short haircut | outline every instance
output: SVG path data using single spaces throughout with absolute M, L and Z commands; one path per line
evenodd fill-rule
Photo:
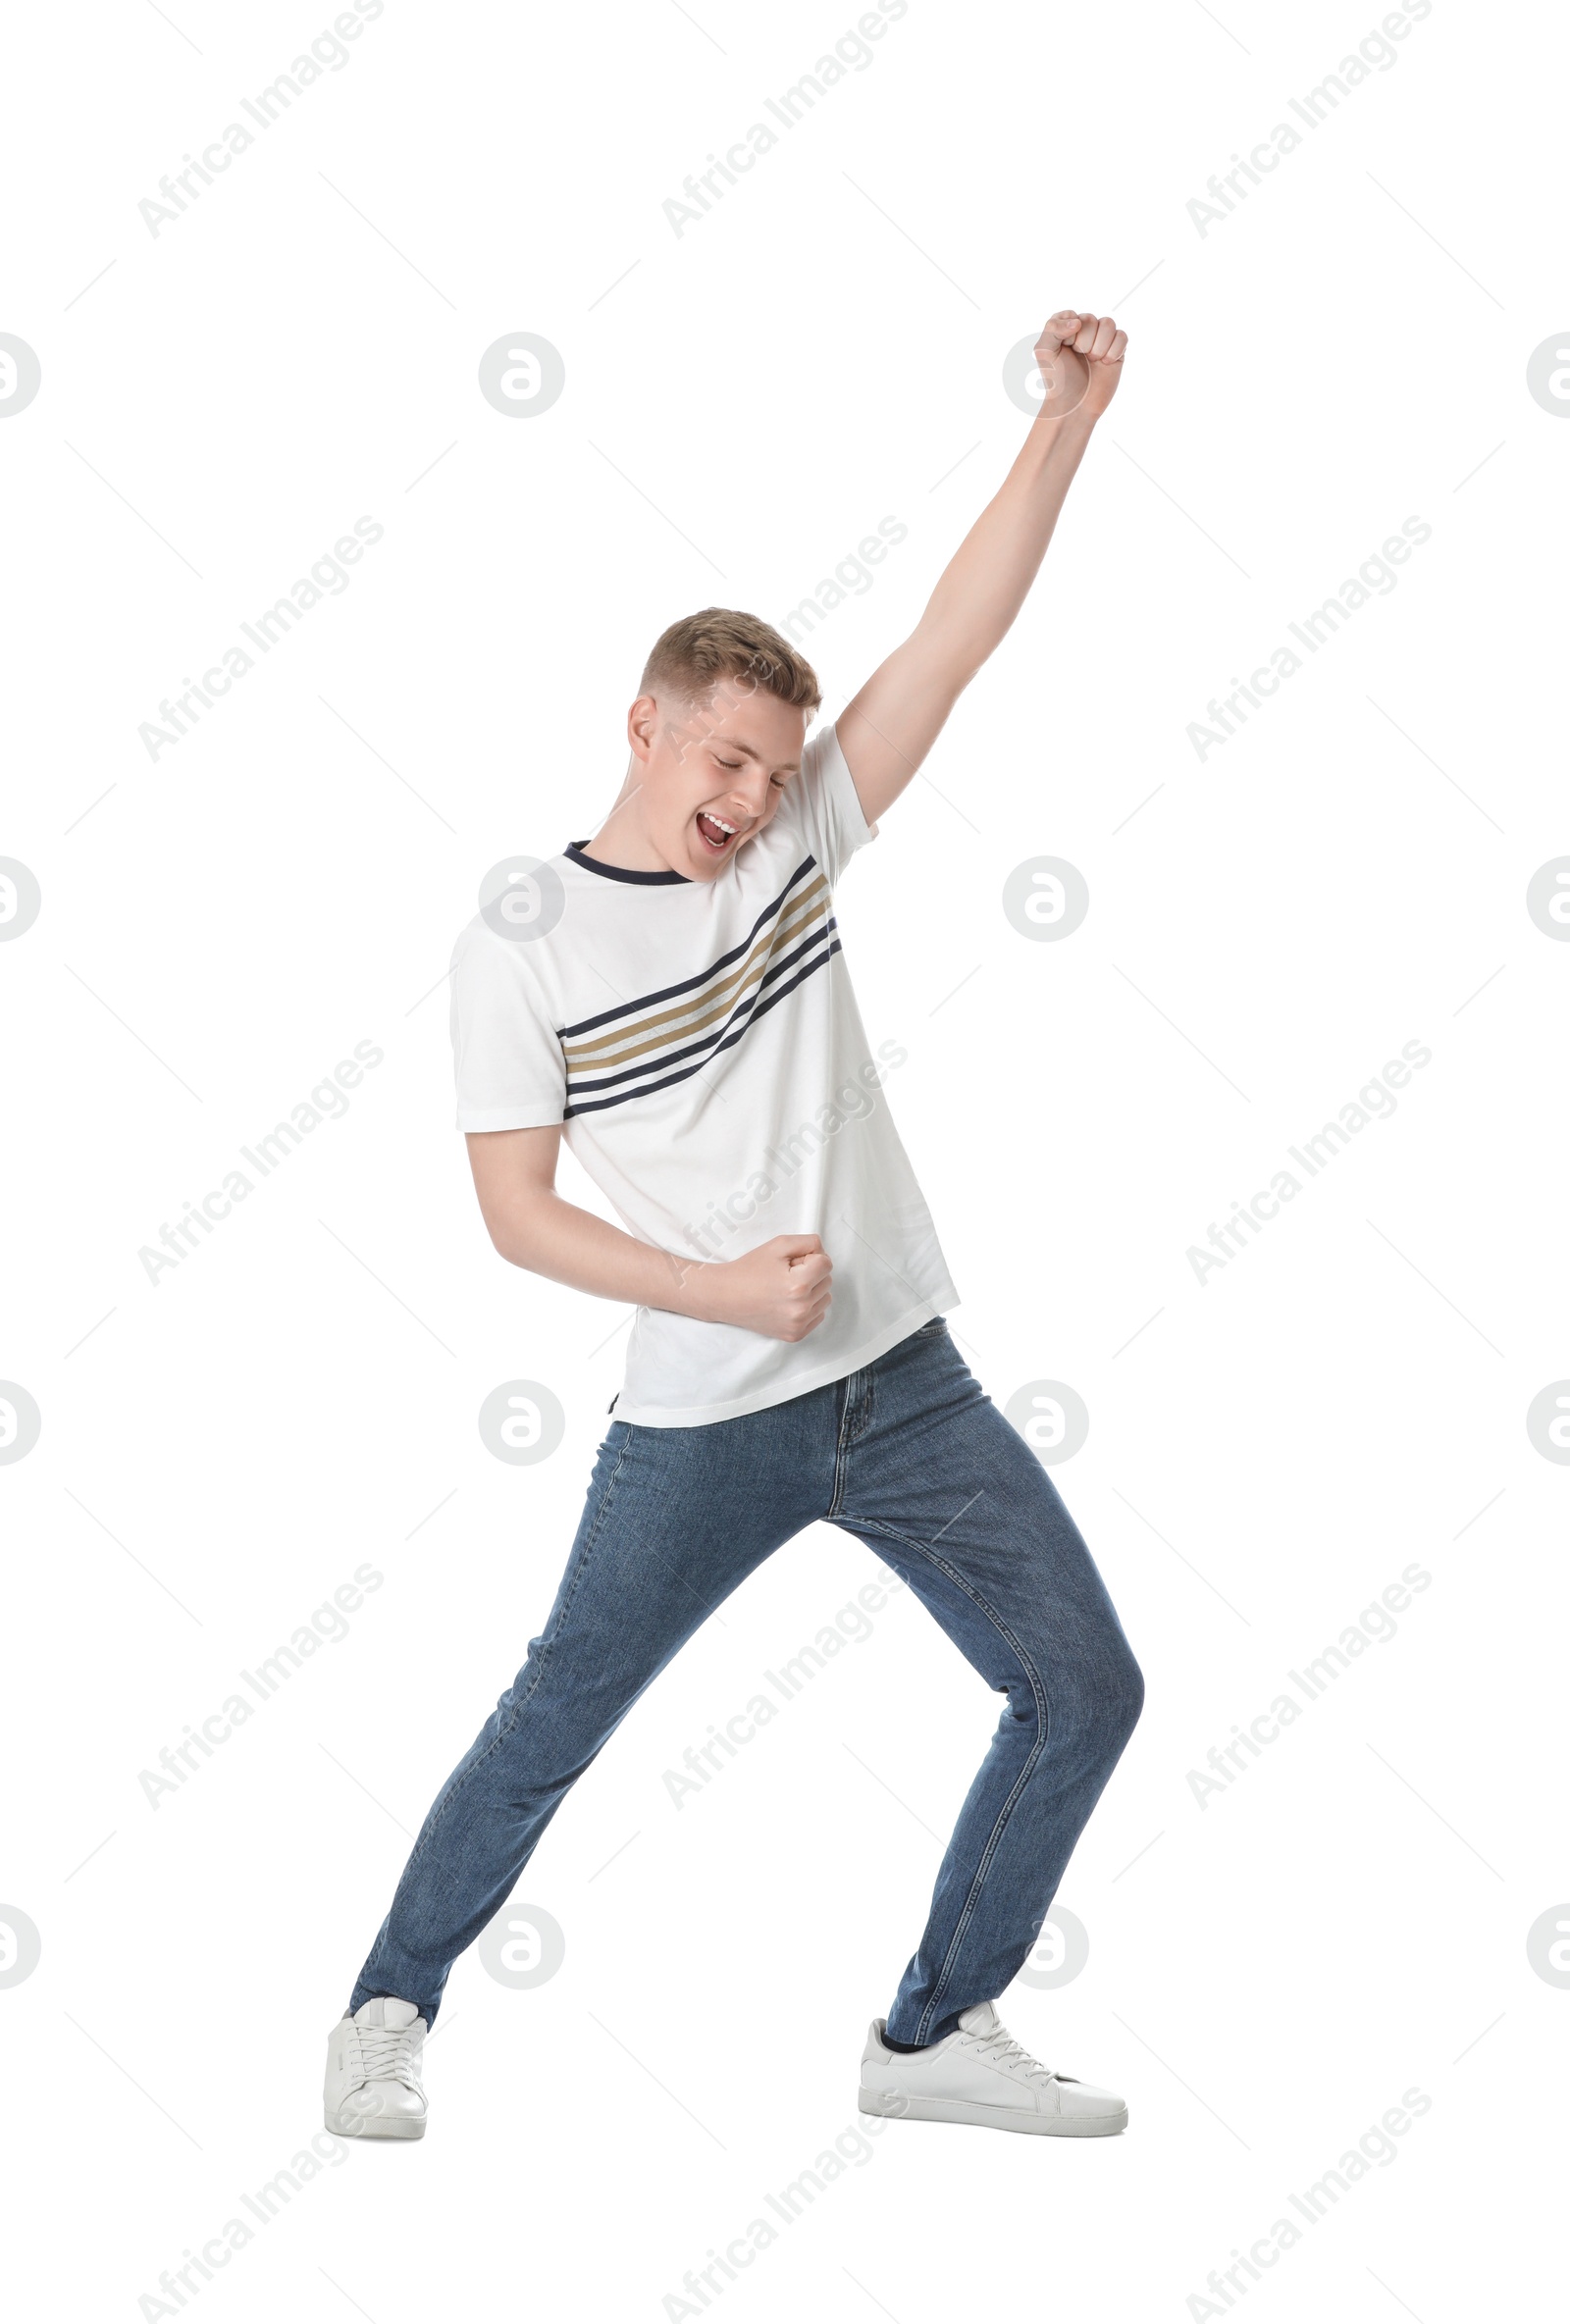
M 773 627 L 756 615 L 710 606 L 675 622 L 658 638 L 648 658 L 639 690 L 644 694 L 678 695 L 694 702 L 705 698 L 723 678 L 750 678 L 754 686 L 810 714 L 821 704 L 821 692 L 813 669 Z

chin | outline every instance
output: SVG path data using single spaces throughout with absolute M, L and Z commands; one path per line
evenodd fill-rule
M 749 834 L 718 856 L 712 854 L 699 838 L 692 834 L 690 827 L 683 828 L 678 849 L 669 858 L 693 880 L 705 884 L 711 883 L 723 874 L 755 834 Z

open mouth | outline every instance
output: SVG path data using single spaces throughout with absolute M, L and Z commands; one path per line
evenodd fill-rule
M 695 818 L 699 834 L 707 852 L 715 856 L 722 855 L 737 838 L 737 828 L 706 810 L 700 810 Z

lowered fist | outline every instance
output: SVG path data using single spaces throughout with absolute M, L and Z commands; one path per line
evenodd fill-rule
M 832 1263 L 816 1235 L 779 1235 L 734 1261 L 709 1263 L 695 1270 L 693 1314 L 700 1319 L 733 1324 L 760 1335 L 789 1342 L 801 1341 L 821 1322 L 831 1302 Z

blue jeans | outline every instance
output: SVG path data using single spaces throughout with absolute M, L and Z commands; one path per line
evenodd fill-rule
M 888 2012 L 888 2034 L 911 2044 L 941 2040 L 970 2005 L 999 1995 L 1028 1958 L 1073 1847 L 1133 1728 L 1143 1700 L 1142 1678 L 1099 1575 L 1048 1473 L 974 1379 L 939 1317 L 859 1372 L 756 1414 L 695 1427 L 649 1427 L 613 1420 L 600 1450 L 574 1546 L 543 1631 L 531 1641 L 523 1667 L 432 1806 L 348 2004 L 352 2012 L 376 1994 L 411 2000 L 434 2022 L 451 1964 L 502 1907 L 560 1802 L 648 1686 L 706 1619 L 776 1549 L 818 1519 L 852 1532 L 899 1575 L 1005 1705 L 941 1864 L 926 1926 Z

